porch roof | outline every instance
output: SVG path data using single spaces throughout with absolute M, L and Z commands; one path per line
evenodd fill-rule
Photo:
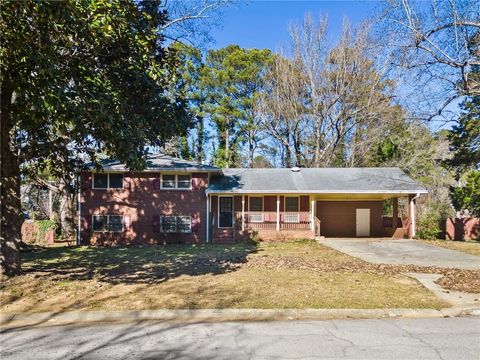
M 223 176 L 212 176 L 207 192 L 212 193 L 291 193 L 344 194 L 406 194 L 427 193 L 426 189 L 417 183 L 398 168 L 303 168 L 296 171 L 288 168 L 270 168 L 254 169 L 235 168 L 231 169 L 223 169 Z

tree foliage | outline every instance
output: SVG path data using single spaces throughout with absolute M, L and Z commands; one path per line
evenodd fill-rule
M 207 103 L 206 107 L 217 130 L 219 147 L 214 155 L 215 164 L 226 167 L 241 163 L 238 151 L 242 142 L 248 142 L 248 165 L 253 166 L 254 154 L 258 139 L 257 131 L 258 131 L 255 103 L 257 96 L 263 85 L 263 77 L 271 58 L 271 52 L 266 49 L 243 49 L 236 45 L 232 45 L 221 49 L 208 51 L 206 56 L 204 69 L 201 78 L 201 86 L 207 93 Z
M 391 53 L 391 62 L 397 66 L 397 76 L 406 80 L 402 103 L 415 111 L 425 119 L 431 120 L 439 114 L 451 120 L 450 104 L 463 96 L 475 96 L 480 94 L 480 78 L 475 70 L 480 64 L 480 8 L 478 0 L 423 1 L 415 0 L 393 0 L 386 3 L 377 23 L 378 37 L 386 44 L 385 49 Z M 406 87 L 411 91 L 411 97 L 407 93 Z
M 454 169 L 459 177 L 465 171 L 469 169 L 480 169 L 480 96 L 476 96 L 471 98 L 467 98 L 461 105 L 462 113 L 457 124 L 453 125 L 448 137 L 450 141 L 450 146 L 454 156 L 447 163 L 450 167 Z
M 456 210 L 460 211 L 467 210 L 475 216 L 480 217 L 480 171 L 476 170 L 472 170 L 464 175 L 461 180 L 462 185 L 457 187 L 451 187 L 451 195 L 453 204 Z
M 2 270 L 8 273 L 19 272 L 17 249 L 20 237 L 19 184 L 20 163 L 24 164 L 23 170 L 34 173 L 48 166 L 52 173 L 61 177 L 70 176 L 83 159 L 97 161 L 100 153 L 117 158 L 133 169 L 142 169 L 149 145 L 160 145 L 173 134 L 184 133 L 189 124 L 183 99 L 169 89 L 176 76 L 176 54 L 163 46 L 163 36 L 157 31 L 168 19 L 160 1 L 29 2 L 6 1 L 2 3 L 0 29 L 2 46 L 1 50 L 2 132 L 2 226 L 9 231 L 2 231 Z

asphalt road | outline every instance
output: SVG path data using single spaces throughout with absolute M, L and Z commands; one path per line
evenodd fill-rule
M 0 359 L 103 359 L 260 359 L 378 359 L 456 359 L 480 359 L 480 316 L 467 318 L 362 320 L 257 322 L 178 324 L 168 323 L 102 324 L 87 326 L 54 326 L 7 330 L 0 334 Z

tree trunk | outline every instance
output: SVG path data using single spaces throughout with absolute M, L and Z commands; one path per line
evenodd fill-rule
M 74 211 L 73 213 L 74 205 L 74 193 L 71 184 L 68 180 L 61 178 L 60 181 L 59 192 L 60 190 L 60 215 L 59 213 L 61 231 L 64 238 L 71 238 L 74 234 Z
M 11 116 L 11 103 L 13 91 L 12 86 L 8 79 L 4 79 L 1 89 L 1 109 L 0 116 L 1 138 L 1 182 L 0 186 L 1 214 L 0 249 L 0 274 L 10 276 L 21 273 L 21 267 L 19 253 L 19 249 L 21 241 L 21 226 L 23 222 L 23 218 L 21 210 L 20 191 L 20 174 L 19 161 L 16 152 L 12 150 L 10 140 L 11 131 L 13 126 Z
M 317 119 L 315 126 L 315 144 L 314 163 L 314 167 L 320 167 L 320 157 L 321 137 L 321 131 L 319 123 L 319 122 Z
M 284 149 L 284 167 L 289 168 L 293 167 L 292 166 L 292 161 L 291 163 L 292 156 L 291 151 L 289 146 L 286 146 L 285 144 L 283 145 Z M 285 135 L 288 143 L 290 143 L 290 138 L 291 138 L 289 129 L 287 129 Z
M 229 127 L 228 129 L 229 123 L 225 131 L 225 154 L 226 164 L 226 168 L 229 168 L 230 164 L 230 160 L 229 145 L 230 147 L 229 140 Z
M 249 131 L 249 139 L 248 137 L 249 145 L 249 167 L 252 168 L 254 163 L 254 155 L 255 149 L 254 136 L 254 131 L 255 130 L 251 129 Z
M 203 149 L 204 139 L 204 121 L 202 116 L 198 116 L 197 125 L 197 143 L 196 156 L 196 160 L 198 163 L 202 163 L 204 159 Z

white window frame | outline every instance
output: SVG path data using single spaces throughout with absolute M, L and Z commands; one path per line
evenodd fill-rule
M 234 205 L 235 207 L 234 200 L 234 196 L 229 195 L 225 195 L 221 196 L 219 195 L 217 199 L 217 214 L 218 228 L 221 229 L 229 229 L 234 228 L 235 223 L 234 214 Z M 220 198 L 231 198 L 232 200 L 232 226 L 226 227 L 221 227 L 220 224 Z
M 300 221 L 300 196 L 285 196 L 284 199 L 284 223 L 299 223 Z M 287 211 L 286 208 L 287 198 L 296 198 L 297 200 L 297 211 Z
M 160 232 L 171 234 L 191 234 L 192 232 L 192 217 L 189 215 L 160 215 L 159 218 L 159 222 Z M 174 218 L 175 220 L 175 230 L 173 231 L 164 231 L 162 225 L 162 218 L 168 218 Z M 178 231 L 178 219 L 181 218 L 189 218 L 189 222 L 190 226 L 188 231 Z
M 92 189 L 97 190 L 105 190 L 114 189 L 112 190 L 124 189 L 125 184 L 124 183 L 124 177 L 125 177 L 124 173 L 92 173 Z M 122 177 L 122 187 L 120 188 L 114 187 L 116 188 L 111 188 L 110 185 L 110 174 L 120 174 Z M 102 188 L 95 187 L 95 175 L 97 175 L 98 174 L 103 175 L 107 175 L 107 187 L 100 187 Z
M 93 214 L 92 217 L 92 231 L 98 233 L 107 233 L 105 232 L 119 233 L 124 232 L 125 228 L 125 217 L 124 215 L 110 214 Z M 109 230 L 110 218 L 110 216 L 114 216 L 121 217 L 122 219 L 122 230 L 118 231 L 115 231 Z M 107 217 L 107 230 L 95 230 L 94 227 L 94 217 L 96 217 L 97 216 L 103 216 Z
M 185 191 L 192 190 L 192 177 L 191 173 L 160 173 L 160 189 L 163 190 L 168 190 Z M 175 187 L 171 188 L 165 188 L 163 185 L 163 177 L 164 175 L 168 175 L 175 176 Z M 190 180 L 189 184 L 191 185 L 187 188 L 179 188 L 178 185 L 178 176 L 189 176 Z
M 249 196 L 248 199 L 248 222 L 251 223 L 263 223 L 264 221 L 264 196 Z M 253 198 L 260 198 L 262 203 L 262 207 L 261 211 L 252 211 L 251 208 L 251 199 Z M 255 218 L 256 215 L 260 215 L 260 218 Z

